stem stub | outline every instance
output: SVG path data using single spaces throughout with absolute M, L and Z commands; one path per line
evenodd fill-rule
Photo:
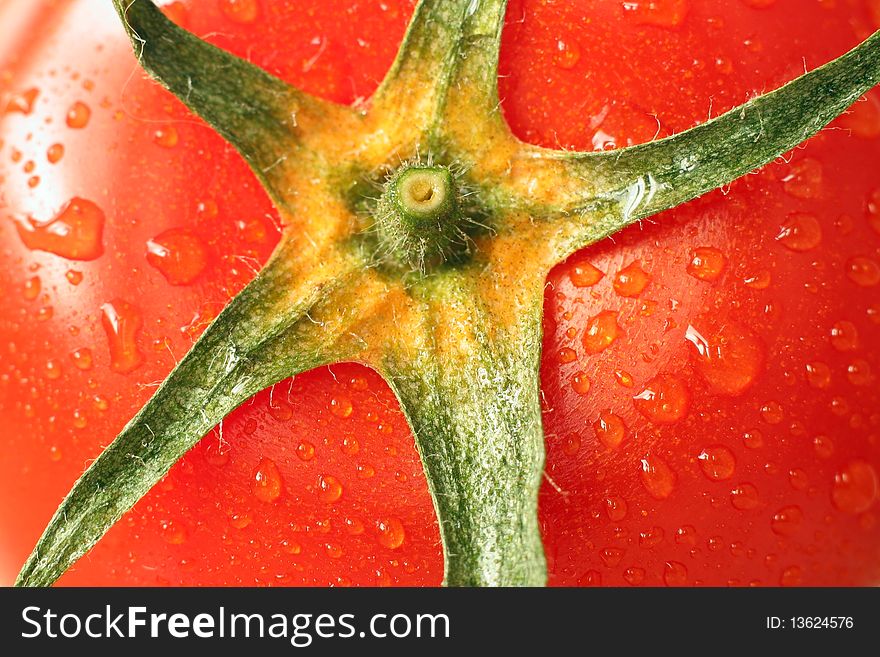
M 404 165 L 388 179 L 376 210 L 376 227 L 382 256 L 400 265 L 413 268 L 423 272 L 448 260 L 453 254 L 457 246 L 462 246 L 467 238 L 461 229 L 462 219 L 455 176 L 449 168 L 442 166 Z

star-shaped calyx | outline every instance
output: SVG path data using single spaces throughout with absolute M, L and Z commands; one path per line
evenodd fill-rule
M 173 25 L 150 0 L 113 0 L 145 69 L 237 148 L 264 185 L 285 223 L 281 242 L 263 270 L 222 312 L 148 402 L 73 486 L 19 576 L 17 585 L 50 585 L 166 474 L 174 463 L 233 409 L 264 388 L 305 370 L 340 361 L 358 361 L 379 371 L 393 389 L 414 433 L 440 524 L 447 585 L 544 585 L 547 571 L 537 521 L 537 496 L 545 457 L 538 389 L 543 289 L 548 270 L 572 253 L 650 215 L 679 205 L 767 163 L 817 132 L 879 80 L 880 36 L 875 35 L 839 59 L 707 123 L 667 139 L 611 152 L 583 153 L 548 150 L 518 141 L 504 122 L 497 93 L 497 64 L 506 0 L 421 0 L 394 64 L 372 99 L 358 107 L 339 106 L 310 96 Z

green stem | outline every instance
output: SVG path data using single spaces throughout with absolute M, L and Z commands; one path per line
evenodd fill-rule
M 422 460 L 439 523 L 445 561 L 445 586 L 543 586 L 546 582 L 546 565 L 537 518 L 537 501 L 544 463 L 544 441 L 539 394 L 540 304 L 521 324 L 515 336 L 493 325 L 493 320 L 480 308 L 467 284 L 453 276 L 432 284 L 418 358 L 400 358 L 393 348 L 381 368 L 410 423 Z M 452 329 L 438 320 L 438 315 L 456 306 L 462 310 Z

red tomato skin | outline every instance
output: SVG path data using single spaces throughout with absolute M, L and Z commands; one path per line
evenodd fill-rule
M 872 165 L 880 154 L 880 101 L 875 91 L 855 111 L 791 156 L 706 197 L 583 251 L 549 275 L 542 382 L 546 397 L 547 483 L 541 491 L 540 512 L 553 585 L 838 585 L 875 583 L 880 577 L 876 474 L 880 467 L 876 345 L 880 344 L 880 288 L 871 284 L 871 263 L 880 263 L 880 182 Z M 107 2 L 93 0 L 0 4 L 0 22 L 13 36 L 0 49 L 0 93 L 13 100 L 37 88 L 31 112 L 7 111 L 0 119 L 0 176 L 5 218 L 0 216 L 0 289 L 11 291 L 0 311 L 0 421 L 7 430 L 0 470 L 0 583 L 11 581 L 57 504 L 86 464 L 123 426 L 221 306 L 252 277 L 278 240 L 278 216 L 239 156 L 139 71 Z M 62 580 L 61 584 L 437 585 L 443 575 L 439 538 L 418 456 L 392 394 L 372 371 L 342 364 L 284 381 L 240 408 L 201 443 Z M 517 136 L 542 145 L 586 149 L 642 142 L 688 128 L 790 78 L 847 50 L 876 27 L 866 2 L 804 3 L 782 0 L 758 9 L 743 0 L 654 2 L 654 14 L 596 0 L 549 4 L 512 0 L 502 50 L 500 89 L 507 118 Z M 222 2 L 173 2 L 168 12 L 182 24 L 304 89 L 342 103 L 369 96 L 393 58 L 413 5 L 403 0 L 353 7 L 344 1 L 255 2 L 256 13 L 224 13 Z M 105 214 L 102 257 L 75 261 L 25 247 L 14 226 L 25 217 L 47 222 L 74 196 L 94 202 Z M 141 326 L 125 345 L 138 364 L 124 372 L 110 360 L 114 334 L 103 325 L 101 307 L 116 300 L 132 306 Z M 618 313 L 619 336 L 599 353 L 586 353 L 582 336 L 589 319 L 606 310 Z M 148 243 L 169 231 L 184 231 L 186 247 L 176 260 L 148 259 Z M 684 406 L 653 414 L 633 399 L 674 375 L 669 399 Z M 626 428 L 620 445 L 608 447 L 592 426 L 612 412 Z M 640 291 L 615 289 L 618 273 L 636 263 L 650 278 Z M 570 274 L 578 262 L 590 262 L 606 275 L 589 287 Z M 715 268 L 706 277 L 693 275 L 695 251 Z

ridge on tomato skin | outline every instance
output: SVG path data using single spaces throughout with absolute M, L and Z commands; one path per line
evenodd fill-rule
M 647 458 L 641 459 L 648 462 L 648 470 L 642 470 L 643 473 L 649 471 L 656 475 L 656 473 L 673 472 L 679 471 L 675 478 L 676 480 L 676 485 L 671 490 L 664 482 L 664 478 L 669 479 L 661 474 L 659 480 L 655 475 L 654 479 L 647 479 L 648 482 L 653 484 L 650 488 L 650 490 L 662 492 L 669 489 L 668 493 L 670 496 L 674 494 L 678 495 L 682 489 L 682 483 L 688 481 L 684 474 L 688 474 L 684 470 L 675 468 L 676 463 L 666 463 L 666 470 L 658 464 L 669 461 L 668 457 L 664 459 L 662 455 L 654 459 L 652 455 L 651 458 Z M 614 569 L 614 572 L 618 572 L 617 565 L 612 563 L 615 559 L 620 551 L 624 549 L 624 547 L 616 547 L 613 545 L 605 546 L 590 547 L 589 552 L 595 557 L 597 553 L 599 557 L 603 559 L 601 568 Z M 637 512 L 638 497 L 640 488 L 633 488 L 633 494 L 637 500 L 634 501 L 632 497 L 630 499 L 628 503 L 624 497 L 624 501 L 629 507 L 628 511 L 624 512 L 624 516 L 620 518 L 621 509 L 626 508 L 625 506 L 616 501 L 613 505 L 615 509 L 613 515 L 618 519 L 614 522 L 619 522 L 626 517 L 632 518 Z M 663 374 L 658 366 L 654 372 L 650 372 L 644 373 L 634 366 L 630 366 L 630 370 L 635 370 L 628 373 L 634 378 L 638 386 L 640 386 L 646 382 L 652 380 L 652 379 L 656 373 Z M 636 416 L 633 418 L 628 418 L 631 426 L 637 431 L 642 430 L 649 426 L 642 417 Z M 650 285 L 657 285 L 659 278 L 661 278 L 662 270 L 659 274 L 656 269 L 651 270 L 652 278 L 652 283 L 649 284 L 641 294 L 643 299 L 647 293 L 650 293 L 651 289 Z M 589 372 L 593 382 L 592 388 L 594 392 L 599 392 L 601 389 L 601 377 L 597 376 L 596 373 L 591 370 Z M 686 582 L 680 581 L 686 578 L 681 576 L 681 569 L 677 566 L 673 567 L 670 567 L 678 579 L 672 578 L 672 583 L 684 583 Z M 776 418 L 779 414 L 775 406 L 768 405 L 769 412 L 766 417 L 772 418 Z M 689 414 L 688 418 L 693 418 L 695 410 L 694 405 L 698 400 L 694 399 L 690 401 L 690 407 L 688 410 Z M 651 259 L 644 257 L 642 260 L 642 266 L 650 269 L 652 264 L 656 263 Z M 631 467 L 633 463 L 628 461 L 626 465 L 622 462 L 618 472 L 624 473 L 628 473 L 632 470 L 628 470 L 626 466 L 627 464 Z M 571 519 L 572 517 L 586 520 L 587 516 L 583 514 L 572 516 L 570 510 L 567 510 L 565 517 Z M 623 537 L 617 537 L 614 539 L 622 545 L 631 545 L 633 544 Z M 860 280 L 867 280 L 860 274 L 865 268 L 860 265 L 856 268 L 855 272 Z M 559 484 L 558 477 L 558 473 L 554 474 L 553 467 L 553 463 L 551 460 L 551 471 L 550 473 L 556 483 Z M 545 348 L 545 364 L 550 356 L 555 351 Z M 611 269 L 600 262 L 600 267 L 603 267 L 607 271 L 609 275 L 606 280 L 606 282 L 611 282 L 607 280 L 611 278 Z M 693 291 L 692 297 L 697 298 L 702 292 L 703 288 L 698 288 Z M 725 249 L 728 260 L 734 260 L 735 253 L 731 253 L 729 249 Z M 628 405 L 624 410 L 618 411 L 624 415 L 627 413 L 632 413 L 632 407 Z M 672 538 L 668 535 L 664 543 L 662 544 L 671 546 Z M 705 329 L 701 329 L 701 334 L 705 336 L 710 336 L 711 333 Z M 617 341 L 617 346 L 625 345 L 624 338 Z M 590 361 L 583 359 L 582 363 L 577 363 L 580 367 L 583 363 L 590 366 Z M 678 346 L 688 347 L 684 341 L 683 341 L 679 341 Z M 548 539 L 548 547 L 552 548 L 553 544 L 552 539 Z M 865 468 L 856 468 L 857 473 L 866 471 Z M 838 501 L 842 499 L 847 499 L 845 494 L 842 498 L 839 494 L 837 497 Z M 639 388 L 632 393 L 630 393 L 630 397 L 639 392 Z M 616 378 L 619 380 L 626 380 L 626 377 L 622 376 Z M 763 224 L 760 226 L 756 226 L 756 231 L 762 227 L 767 228 Z M 569 451 L 573 451 L 573 443 L 571 443 L 569 447 Z M 688 20 L 694 20 L 693 18 L 694 14 L 692 12 Z M 672 435 L 672 440 L 669 442 L 674 444 L 675 435 Z M 625 335 L 630 335 L 635 331 L 627 331 Z M 629 263 L 626 262 L 622 262 L 620 268 Z M 857 367 L 855 371 L 857 373 L 863 370 Z M 691 573 L 694 569 L 693 565 L 687 562 L 691 567 Z M 646 577 L 645 583 L 650 583 L 650 579 Z M 610 555 L 609 559 L 605 560 L 603 556 L 607 556 Z M 656 575 L 656 571 L 652 571 L 652 577 Z M 602 355 L 607 359 L 608 352 Z M 793 269 L 796 264 L 796 262 L 791 264 Z M 758 384 L 756 381 L 754 390 L 757 388 Z M 716 401 L 712 401 L 709 403 L 719 403 Z M 591 416 L 587 421 L 588 422 L 592 420 Z M 643 480 L 640 484 L 646 485 Z M 675 550 L 676 548 L 669 547 L 671 550 Z M 870 452 L 867 455 L 870 460 Z M 555 550 L 549 550 L 552 554 Z M 674 562 L 680 564 L 685 562 Z M 731 449 L 736 448 L 735 444 Z M 684 533 L 688 534 L 691 533 L 687 531 Z M 635 550 L 635 548 L 626 548 L 629 549 Z M 589 570 L 582 572 L 589 573 Z M 698 457 L 698 461 L 703 462 Z M 516 124 L 514 120 L 514 125 L 516 128 Z M 863 331 L 863 337 L 866 332 Z M 553 449 L 551 445 L 551 454 Z M 600 570 L 596 570 L 596 572 L 601 572 Z M 870 333 L 868 333 L 869 338 L 870 340 Z M 610 349 L 614 349 L 613 345 Z M 578 357 L 576 353 L 574 357 Z M 751 393 L 743 393 L 747 395 Z M 858 494 L 854 497 L 858 498 Z M 675 545 L 679 545 L 677 541 Z M 868 545 L 867 541 L 864 545 Z M 877 545 L 875 541 L 873 545 Z M 620 571 L 625 572 L 621 568 Z M 687 282 L 686 279 L 681 279 Z M 867 481 L 870 481 L 869 476 Z M 669 343 L 674 345 L 676 343 Z M 719 279 L 723 281 L 725 279 Z M 567 354 L 565 358 L 568 358 Z M 764 376 L 763 372 L 761 376 Z M 546 381 L 546 375 L 545 377 L 545 383 Z M 743 490 L 747 490 L 744 487 Z M 624 491 L 620 492 L 624 494 Z M 712 522 L 710 520 L 706 522 Z M 730 572 L 728 569 L 726 572 Z M 552 403 L 550 406 L 553 407 Z M 548 420 L 549 425 L 550 420 Z M 631 402 L 627 403 L 631 404 Z M 551 440 L 552 436 L 550 436 Z M 638 460 L 638 456 L 636 460 Z

